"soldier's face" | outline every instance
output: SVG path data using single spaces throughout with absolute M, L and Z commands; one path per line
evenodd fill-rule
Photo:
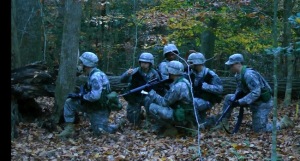
M 177 59 L 176 58 L 176 56 L 174 52 L 168 52 L 170 53 L 166 53 L 166 59 L 170 61 Z
M 201 72 L 203 67 L 203 65 L 201 64 L 192 64 L 190 65 L 191 69 L 192 69 L 197 72 Z
M 239 66 L 240 67 L 238 63 L 230 65 L 230 70 L 232 73 L 236 73 L 239 72 L 239 68 L 240 70 Z
M 143 70 L 149 70 L 150 66 L 150 63 L 146 62 L 140 62 L 140 66 L 142 69 Z

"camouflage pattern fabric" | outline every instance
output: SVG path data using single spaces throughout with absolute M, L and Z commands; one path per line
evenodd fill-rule
M 109 130 L 109 128 L 104 128 L 105 127 L 109 127 L 108 122 L 109 116 L 111 111 L 107 108 L 100 107 L 99 101 L 101 97 L 101 95 L 110 91 L 110 87 L 109 80 L 105 73 L 104 73 L 100 70 L 96 68 L 93 68 L 90 73 L 88 77 L 87 87 L 88 89 L 87 94 L 83 95 L 83 99 L 84 99 L 86 103 L 81 103 L 83 102 L 79 99 L 73 99 L 69 98 L 65 101 L 64 108 L 64 116 L 65 122 L 69 123 L 73 123 L 75 120 L 75 113 L 79 111 L 85 112 L 91 117 L 89 117 L 92 127 L 94 133 L 98 133 L 96 127 L 95 129 L 95 125 L 102 125 L 104 130 Z
M 169 77 L 169 74 L 167 70 L 168 63 L 171 62 L 167 60 L 163 60 L 158 66 L 158 71 L 159 71 L 161 75 L 163 80 L 166 79 L 170 78 Z
M 261 96 L 261 93 L 262 89 L 266 88 L 270 90 L 268 91 L 272 91 L 272 90 L 267 81 L 256 71 L 250 68 L 247 68 L 245 71 L 243 78 L 245 82 L 246 83 L 242 83 L 242 77 L 241 79 L 242 74 L 236 74 L 235 76 L 237 84 L 237 88 L 236 92 L 241 91 L 248 94 L 246 96 L 238 100 L 241 105 L 249 105 L 257 101 L 261 101 L 257 99 Z
M 223 91 L 223 87 L 222 82 L 218 75 L 214 72 L 205 67 L 204 67 L 201 72 L 197 73 L 197 72 L 193 70 L 191 71 L 195 76 L 195 78 L 193 84 L 194 87 L 193 90 L 198 90 L 196 89 L 198 86 L 199 82 L 203 82 L 201 91 L 207 91 L 206 92 L 218 95 L 221 95 Z M 211 109 L 214 103 L 207 100 L 203 98 L 197 98 L 195 95 L 194 102 L 195 107 L 198 112 L 198 115 L 199 123 L 204 123 L 206 120 L 207 115 L 206 112 Z M 202 80 L 206 79 L 204 77 L 208 74 L 209 74 L 213 77 L 212 78 L 209 83 L 208 83 Z M 211 126 L 209 125 L 207 124 L 207 126 Z M 214 123 L 212 122 L 211 122 L 212 124 Z
M 133 125 L 138 125 L 141 123 L 142 115 L 141 110 L 141 106 L 145 106 L 146 110 L 146 114 L 148 115 L 148 109 L 150 104 L 149 101 L 149 97 L 148 99 L 146 95 L 143 95 L 139 92 L 131 94 L 130 94 L 125 98 L 128 103 L 127 107 L 126 108 L 127 114 L 127 118 L 129 122 L 135 124 Z M 148 73 L 144 73 L 141 69 L 140 67 L 136 67 L 131 74 L 132 75 L 128 75 L 127 71 L 122 74 L 121 77 L 121 82 L 124 83 L 128 83 L 128 90 L 130 90 L 143 85 L 147 83 L 149 81 L 155 78 L 159 79 L 160 81 L 160 77 L 157 71 L 152 68 L 151 67 Z
M 189 88 L 190 84 L 187 79 L 183 78 L 184 77 L 180 77 L 176 80 L 174 80 L 174 82 L 170 84 L 170 88 L 164 96 L 161 96 L 158 94 L 153 90 L 151 90 L 148 94 L 152 102 L 149 108 L 149 112 L 156 118 L 161 121 L 165 121 L 165 123 L 178 123 L 174 114 L 176 109 L 177 105 L 188 105 L 192 108 L 193 108 L 192 103 L 192 98 L 191 93 Z
M 263 88 L 268 88 L 271 92 L 271 89 L 269 85 L 261 75 L 256 71 L 252 69 L 248 68 L 247 68 L 244 74 L 244 77 L 245 83 L 242 83 L 242 74 L 236 74 L 235 76 L 237 84 L 236 94 L 238 91 L 242 91 L 247 94 L 242 98 L 238 100 L 241 106 L 246 106 L 250 107 L 250 111 L 252 112 L 252 129 L 256 132 L 268 132 L 272 131 L 272 123 L 268 123 L 268 117 L 273 107 L 273 99 L 271 98 L 270 97 L 269 101 L 264 102 L 258 98 L 261 96 L 261 92 Z M 229 94 L 225 96 L 224 106 L 223 107 L 223 111 L 228 106 L 232 99 L 234 95 L 235 94 Z M 230 111 L 226 118 L 229 118 L 232 111 Z

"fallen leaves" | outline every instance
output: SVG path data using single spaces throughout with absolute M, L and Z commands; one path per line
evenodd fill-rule
M 40 127 L 35 123 L 29 123 L 21 122 L 18 127 L 19 138 L 11 142 L 11 160 L 93 160 L 122 161 L 137 160 L 154 161 L 200 160 L 200 156 L 205 161 L 221 161 L 254 160 L 263 160 L 271 157 L 271 153 L 272 133 L 266 133 L 257 134 L 251 131 L 251 119 L 249 111 L 245 111 L 246 116 L 238 134 L 232 135 L 228 135 L 224 130 L 214 131 L 207 129 L 199 131 L 200 136 L 199 145 L 197 136 L 187 136 L 177 135 L 173 137 L 161 137 L 151 133 L 145 123 L 141 128 L 136 128 L 127 123 L 121 130 L 115 134 L 104 135 L 97 137 L 92 134 L 88 119 L 81 119 L 81 122 L 76 126 L 77 134 L 75 138 L 63 141 L 58 139 L 57 135 L 61 130 L 55 131 L 51 133 Z M 296 126 L 292 129 L 278 131 L 277 136 L 277 151 L 284 161 L 294 161 L 299 160 L 300 150 L 300 128 L 299 119 L 294 119 Z M 125 117 L 126 112 L 124 108 L 121 112 L 112 113 L 110 122 L 114 120 L 113 118 Z M 287 108 L 285 109 L 280 109 L 279 113 L 287 113 L 291 110 Z M 295 105 L 288 107 L 295 110 Z

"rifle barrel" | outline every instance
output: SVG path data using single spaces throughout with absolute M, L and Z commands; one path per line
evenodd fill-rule
M 161 81 L 156 78 L 152 80 L 151 80 L 144 85 L 138 87 L 130 90 L 123 94 L 119 95 L 119 97 L 127 95 L 131 93 L 137 92 L 142 90 L 148 87 L 154 86 L 160 83 L 166 82 L 170 80 L 168 79 L 161 80 Z

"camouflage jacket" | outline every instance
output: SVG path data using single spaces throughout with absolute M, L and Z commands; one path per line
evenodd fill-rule
M 96 68 L 93 68 L 90 72 L 88 78 L 87 84 L 86 85 L 87 93 L 84 95 L 83 96 L 84 99 L 90 102 L 94 102 L 100 100 L 102 94 L 106 94 L 110 92 L 110 83 L 108 78 L 106 74 L 100 70 Z
M 177 78 L 174 82 L 170 84 L 170 88 L 164 96 L 161 96 L 158 94 L 153 90 L 152 89 L 149 93 L 149 96 L 153 102 L 159 105 L 167 107 L 173 107 L 174 109 L 174 105 L 179 104 L 185 104 L 192 105 L 192 96 L 190 90 L 190 85 L 189 81 L 182 76 L 182 77 Z
M 162 79 L 168 79 L 169 78 L 169 74 L 167 70 L 167 66 L 170 61 L 169 61 L 165 59 L 158 65 L 158 70 L 162 77 Z
M 259 99 L 262 93 L 263 88 L 264 89 L 267 89 L 270 93 L 272 90 L 268 83 L 260 74 L 260 73 L 252 69 L 245 66 L 243 66 L 242 72 L 238 74 L 235 74 L 235 78 L 237 83 L 237 88 L 235 93 L 241 91 L 246 94 L 244 97 L 238 100 L 241 105 L 247 105 L 251 104 Z

